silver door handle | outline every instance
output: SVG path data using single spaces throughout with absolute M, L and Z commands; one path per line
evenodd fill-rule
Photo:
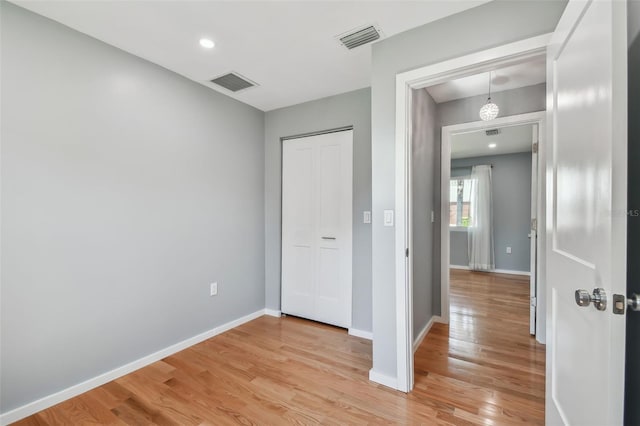
M 627 305 L 629 310 L 636 311 L 640 311 L 640 295 L 633 293 L 627 300 Z
M 600 288 L 593 289 L 593 294 L 590 294 L 588 291 L 581 289 L 575 291 L 575 300 L 578 306 L 584 307 L 589 306 L 590 303 L 593 302 L 594 306 L 597 310 L 602 311 L 606 310 L 607 302 L 606 294 L 604 289 Z
M 322 239 L 327 240 L 334 240 L 337 238 L 333 237 L 328 237 L 325 236 L 321 237 Z

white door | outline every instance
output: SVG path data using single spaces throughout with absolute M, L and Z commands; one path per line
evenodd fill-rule
M 287 140 L 283 140 L 282 206 L 282 312 L 347 328 L 351 326 L 352 286 L 352 169 L 353 131 L 349 130 Z
M 531 195 L 531 213 L 530 242 L 530 334 L 535 336 L 536 332 L 537 292 L 537 231 L 538 187 L 538 153 L 539 131 L 539 124 L 535 123 L 532 127 L 532 166 Z
M 613 313 L 613 294 L 624 295 L 626 286 L 626 193 L 627 185 L 626 162 L 627 140 L 626 77 L 626 1 L 570 1 L 557 27 L 548 50 L 548 92 L 550 121 L 547 199 L 547 273 L 549 309 L 547 359 L 546 424 L 600 425 L 621 425 L 623 421 L 625 317 Z M 587 290 L 581 296 L 584 304 L 597 287 L 603 289 L 607 299 L 606 309 L 597 311 L 593 300 L 586 306 L 578 306 L 575 291 L 579 289 Z

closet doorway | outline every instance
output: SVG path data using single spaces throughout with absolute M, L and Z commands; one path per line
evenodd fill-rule
M 301 317 L 346 328 L 351 327 L 352 295 L 352 230 L 353 130 L 349 129 L 286 139 L 282 141 L 282 313 Z

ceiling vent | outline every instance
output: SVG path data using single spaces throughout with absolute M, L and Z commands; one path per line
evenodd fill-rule
M 382 37 L 382 32 L 374 25 L 367 25 L 369 26 L 362 27 L 337 36 L 337 38 L 343 46 L 350 50 L 363 45 L 370 43 L 379 39 Z
M 500 134 L 500 129 L 498 128 L 494 129 L 490 129 L 485 131 L 486 132 L 486 136 L 495 136 L 499 134 Z
M 233 71 L 210 80 L 213 83 L 233 92 L 236 92 L 247 89 L 251 87 L 257 86 L 257 84 Z

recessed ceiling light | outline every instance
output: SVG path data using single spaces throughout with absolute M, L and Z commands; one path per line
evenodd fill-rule
M 205 38 L 203 38 L 199 40 L 199 44 L 203 47 L 209 49 L 210 49 L 214 48 L 215 44 L 212 40 Z
M 495 143 L 491 143 L 487 146 L 491 149 L 493 149 L 497 147 L 497 144 Z

